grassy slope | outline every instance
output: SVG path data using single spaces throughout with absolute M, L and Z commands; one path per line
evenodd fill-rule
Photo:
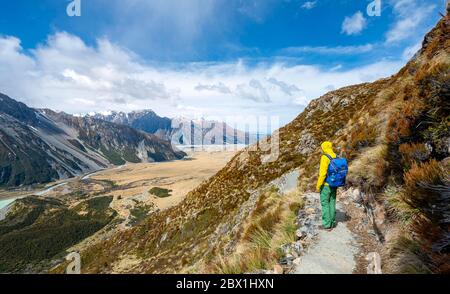
M 416 164 L 428 165 L 431 159 L 442 160 L 450 154 L 441 146 L 449 136 L 448 99 L 449 49 L 449 24 L 442 20 L 428 36 L 426 44 L 419 57 L 411 61 L 395 76 L 369 84 L 356 85 L 331 92 L 310 103 L 304 112 L 291 123 L 280 130 L 280 156 L 275 162 L 267 163 L 262 162 L 265 153 L 261 151 L 237 154 L 227 166 L 211 179 L 192 191 L 180 205 L 151 216 L 140 225 L 105 242 L 89 248 L 82 254 L 82 261 L 86 272 L 110 272 L 113 264 L 125 253 L 132 253 L 143 259 L 141 263 L 129 271 L 159 273 L 203 270 L 195 267 L 199 261 L 208 263 L 218 257 L 234 251 L 244 236 L 246 219 L 250 216 L 260 194 L 254 192 L 292 169 L 299 168 L 301 172 L 300 181 L 302 190 L 313 189 L 316 178 L 321 141 L 328 140 L 335 142 L 345 156 L 351 160 L 350 183 L 374 194 L 377 201 L 383 202 L 386 188 L 396 184 L 398 189 L 412 189 L 416 183 L 413 176 L 407 174 L 415 172 L 416 179 L 422 166 Z M 422 151 L 426 142 L 432 146 L 434 151 L 426 156 L 409 156 L 414 160 L 407 162 L 401 158 L 408 157 L 400 150 L 409 150 L 405 144 L 419 144 Z M 394 194 L 392 198 L 404 203 L 403 207 L 414 207 L 419 210 L 426 204 Z M 416 246 L 424 246 L 412 238 L 415 228 L 408 227 L 405 238 Z M 404 211 L 399 210 L 389 215 L 391 222 L 397 222 Z M 426 223 L 438 231 L 442 229 L 435 218 Z M 427 240 L 434 245 L 443 233 L 438 233 Z M 402 254 L 407 248 L 401 247 L 400 253 L 391 253 L 402 263 Z M 430 215 L 428 211 L 423 211 L 414 217 L 421 219 Z M 432 180 L 442 185 L 439 174 Z M 392 265 L 392 271 L 406 271 Z M 441 161 L 439 170 L 447 168 Z M 432 271 L 438 271 L 439 267 L 434 267 Z

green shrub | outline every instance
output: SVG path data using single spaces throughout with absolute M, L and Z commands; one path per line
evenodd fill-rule
M 150 194 L 155 196 L 159 198 L 166 198 L 171 196 L 171 194 L 172 190 L 156 187 L 155 187 L 149 190 L 149 192 Z
M 140 205 L 136 207 L 132 209 L 131 209 L 130 213 L 131 215 L 131 219 L 130 224 L 133 225 L 133 226 L 138 224 L 146 218 L 149 214 L 152 208 L 152 206 L 146 205 Z

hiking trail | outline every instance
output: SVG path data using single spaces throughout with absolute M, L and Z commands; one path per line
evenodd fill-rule
M 352 274 L 356 267 L 356 256 L 360 250 L 355 236 L 348 227 L 347 222 L 349 218 L 345 212 L 343 205 L 339 200 L 337 203 L 337 210 L 336 214 L 337 226 L 331 232 L 320 230 L 321 221 L 320 202 L 320 195 L 317 193 L 309 193 L 305 195 L 306 197 L 306 204 L 305 209 L 309 215 L 305 217 L 299 216 L 300 227 L 297 234 L 304 237 L 308 240 L 308 247 L 295 263 L 293 274 Z

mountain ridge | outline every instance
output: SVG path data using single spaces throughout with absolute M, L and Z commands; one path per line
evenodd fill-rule
M 150 134 L 139 131 L 129 127 L 91 118 L 79 118 L 63 113 L 57 113 L 47 109 L 35 110 L 0 93 L 0 124 L 2 128 L 0 132 L 0 186 L 10 187 L 43 183 L 75 176 L 105 168 L 111 165 L 121 165 L 127 162 L 151 162 L 179 159 L 186 155 L 182 151 L 174 150 L 170 143 Z
M 183 117 L 178 117 L 170 118 L 158 116 L 153 110 L 146 109 L 146 110 L 133 111 L 128 113 L 119 111 L 109 111 L 102 113 L 92 113 L 83 116 L 88 117 L 92 117 L 103 120 L 129 126 L 157 136 L 162 139 L 169 140 L 175 145 L 212 145 L 235 144 L 252 144 L 257 141 L 258 136 L 234 128 L 223 122 L 204 120 L 206 119 L 191 119 Z

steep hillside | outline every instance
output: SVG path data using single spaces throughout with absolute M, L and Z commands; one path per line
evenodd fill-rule
M 136 111 L 128 113 L 120 112 L 111 112 L 107 114 L 96 114 L 86 117 L 90 117 L 128 126 L 155 135 L 160 138 L 165 140 L 169 140 L 175 145 L 221 145 L 225 143 L 230 144 L 252 144 L 256 142 L 256 136 L 233 128 L 222 122 L 202 120 L 191 120 L 183 118 L 176 118 L 172 119 L 160 117 L 154 112 L 150 110 Z
M 62 124 L 61 128 L 68 127 L 76 131 L 78 135 L 78 139 L 88 146 L 99 152 L 112 163 L 116 165 L 124 164 L 127 162 L 137 163 L 142 162 L 156 162 L 179 159 L 185 155 L 184 153 L 173 149 L 170 142 L 160 139 L 156 136 L 139 131 L 127 126 L 108 122 L 90 117 L 86 117 L 82 118 L 60 113 L 44 110 L 47 116 L 57 123 Z
M 47 182 L 106 167 L 109 163 L 104 158 L 94 152 L 89 152 L 85 150 L 81 150 L 74 143 L 78 142 L 76 138 L 71 137 L 42 114 L 4 95 L 0 95 L 0 186 L 16 186 Z
M 71 177 L 104 168 L 111 164 L 123 164 L 129 162 L 161 161 L 182 158 L 184 153 L 173 149 L 168 141 L 164 141 L 154 136 L 143 133 L 128 127 L 105 122 L 100 120 L 75 118 L 69 115 L 46 110 L 37 111 L 0 93 L 0 186 L 10 187 L 40 183 Z
M 285 198 L 272 184 L 282 176 L 296 170 L 299 180 L 299 191 L 314 190 L 320 155 L 320 143 L 325 140 L 333 141 L 342 154 L 350 160 L 349 186 L 359 189 L 366 205 L 377 212 L 373 225 L 380 236 L 385 272 L 448 272 L 449 258 L 449 160 L 450 120 L 449 116 L 450 32 L 450 20 L 444 17 L 425 38 L 421 51 L 395 76 L 371 83 L 356 85 L 331 92 L 312 102 L 293 122 L 279 130 L 279 155 L 272 161 L 267 150 L 276 136 L 259 145 L 258 151 L 245 150 L 234 157 L 222 171 L 190 193 L 180 205 L 152 215 L 140 225 L 82 252 L 83 272 L 114 272 L 117 264 L 128 264 L 120 272 L 172 273 L 177 272 L 227 272 L 254 271 L 270 265 L 271 260 L 280 257 L 278 251 L 266 245 L 276 236 L 280 221 L 290 220 L 289 212 L 303 208 L 301 198 Z M 240 259 L 238 266 L 225 269 L 231 256 Z M 287 234 L 291 231 L 292 224 L 282 223 Z

